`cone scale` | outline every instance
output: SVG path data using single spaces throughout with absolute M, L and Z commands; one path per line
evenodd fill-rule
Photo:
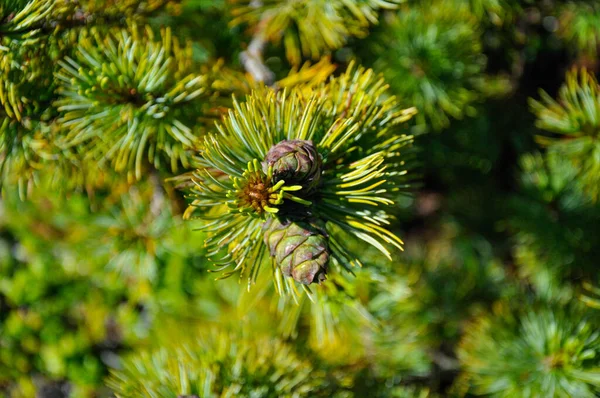
M 271 148 L 268 152 L 263 163 L 263 169 L 267 169 L 270 165 L 273 169 L 273 177 L 275 183 L 281 180 L 285 180 L 287 184 L 300 185 L 304 188 L 299 193 L 308 195 L 314 192 L 319 185 L 322 169 L 322 161 L 321 157 L 312 141 L 308 140 L 283 140 Z
M 264 238 L 270 254 L 285 276 L 292 277 L 296 282 L 308 285 L 312 283 L 320 283 L 325 280 L 329 258 L 329 249 L 327 235 L 324 227 L 314 220 L 304 221 L 280 220 L 274 217 L 265 224 Z

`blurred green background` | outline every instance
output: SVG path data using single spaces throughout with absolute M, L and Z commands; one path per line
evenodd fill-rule
M 234 397 L 322 396 L 382 397 L 492 396 L 497 397 L 600 397 L 600 277 L 600 92 L 595 76 L 599 65 L 600 3 L 595 1 L 521 0 L 181 0 L 0 0 L 0 155 L 2 194 L 0 205 L 0 397 Z M 353 61 L 382 75 L 402 106 L 419 109 L 406 131 L 415 135 L 416 161 L 411 194 L 399 197 L 392 211 L 397 218 L 391 229 L 405 241 L 405 251 L 394 251 L 392 263 L 361 241 L 348 240 L 365 265 L 354 275 L 334 275 L 316 290 L 314 302 L 302 295 L 299 303 L 275 293 L 267 272 L 250 291 L 237 276 L 217 281 L 207 261 L 200 222 L 182 220 L 187 200 L 171 178 L 196 168 L 193 138 L 202 136 L 230 108 L 232 94 L 241 99 L 259 84 L 256 74 L 243 60 L 259 35 L 263 46 L 259 57 L 278 87 L 293 90 L 297 84 L 320 84 Z M 133 83 L 119 78 L 136 48 L 145 48 L 146 75 Z M 163 93 L 194 93 L 198 96 L 168 104 L 154 103 L 151 116 L 144 102 Z M 145 139 L 158 131 L 171 131 L 175 125 L 188 141 L 165 134 L 158 144 Z M 143 149 L 151 154 L 142 161 L 135 154 Z M 114 50 L 116 43 L 131 52 Z

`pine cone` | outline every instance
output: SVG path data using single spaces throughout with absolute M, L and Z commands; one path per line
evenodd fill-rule
M 317 151 L 312 141 L 306 140 L 284 140 L 273 146 L 268 152 L 263 165 L 263 169 L 273 166 L 273 177 L 275 183 L 283 179 L 287 185 L 301 185 L 303 188 L 301 192 L 307 194 L 314 192 L 320 180 L 322 161 L 321 155 Z
M 290 276 L 297 282 L 308 285 L 314 282 L 320 283 L 325 280 L 329 256 L 329 250 L 326 232 L 324 228 L 313 221 L 309 222 L 301 221 L 291 221 L 287 220 L 283 222 L 278 219 L 271 219 L 265 226 L 265 242 L 269 249 L 271 256 L 275 258 L 277 264 L 285 276 Z

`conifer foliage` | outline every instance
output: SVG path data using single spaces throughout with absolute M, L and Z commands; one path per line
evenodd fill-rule
M 276 279 L 281 283 L 280 272 L 290 267 L 296 271 L 283 271 L 298 282 L 310 285 L 316 275 L 323 281 L 327 259 L 320 260 L 318 268 L 303 272 L 303 262 L 319 257 L 324 247 L 344 266 L 350 270 L 359 261 L 335 233 L 340 230 L 375 246 L 391 259 L 386 243 L 401 248 L 402 241 L 385 227 L 390 216 L 379 208 L 394 204 L 392 199 L 406 184 L 411 136 L 393 131 L 412 116 L 414 109 L 403 110 L 398 107 L 393 96 L 383 100 L 385 86 L 371 72 L 349 68 L 344 74 L 315 89 L 299 90 L 297 94 L 284 92 L 275 93 L 268 89 L 254 91 L 242 104 L 235 102 L 223 125 L 217 125 L 219 135 L 206 135 L 201 151 L 205 164 L 192 178 L 195 187 L 190 195 L 194 200 L 190 212 L 197 210 L 209 218 L 207 225 L 209 251 L 217 255 L 224 245 L 227 249 L 216 262 L 248 274 L 250 282 L 254 282 L 266 248 L 263 242 L 267 240 L 271 256 L 275 258 Z M 279 239 L 289 239 L 293 236 L 321 236 L 319 244 L 274 242 L 280 233 L 290 234 Z M 314 219 L 324 226 L 308 229 L 300 226 L 303 219 Z M 265 228 L 265 223 L 272 218 L 278 219 Z
M 600 6 L 599 1 L 437 0 L 0 0 L 0 397 L 191 397 L 542 397 L 595 397 L 600 395 L 600 280 L 598 273 L 600 237 L 600 89 L 598 85 Z

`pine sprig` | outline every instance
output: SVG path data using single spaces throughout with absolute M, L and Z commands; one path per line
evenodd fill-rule
M 562 135 L 572 136 L 576 138 L 584 136 L 595 136 L 600 130 L 600 89 L 594 76 L 585 69 L 580 70 L 574 69 L 567 74 L 565 83 L 560 89 L 557 101 L 544 91 L 540 92 L 541 100 L 530 99 L 530 105 L 532 110 L 538 118 L 536 124 L 538 128 Z
M 512 215 L 507 224 L 515 234 L 515 258 L 521 276 L 529 281 L 539 297 L 568 301 L 574 299 L 583 282 L 597 283 L 597 262 L 599 242 L 595 229 L 600 219 L 599 209 L 579 187 L 578 170 L 571 163 L 570 159 L 557 153 L 551 152 L 544 154 L 527 154 L 521 159 L 522 177 L 522 195 L 511 199 L 509 203 Z
M 414 114 L 414 109 L 400 109 L 393 98 L 384 95 L 387 86 L 371 72 L 350 67 L 346 73 L 313 90 L 302 89 L 276 92 L 266 89 L 255 90 L 244 103 L 234 101 L 233 109 L 217 128 L 219 133 L 206 136 L 201 151 L 202 168 L 191 179 L 196 185 L 191 191 L 192 204 L 187 213 L 188 218 L 194 215 L 208 220 L 205 230 L 209 232 L 206 244 L 211 254 L 224 253 L 217 262 L 224 269 L 231 267 L 233 272 L 240 271 L 254 283 L 265 252 L 262 225 L 268 217 L 314 217 L 325 222 L 332 254 L 347 269 L 360 263 L 354 254 L 347 251 L 337 236 L 343 231 L 373 245 L 390 257 L 386 243 L 401 249 L 402 241 L 386 228 L 389 217 L 383 209 L 394 203 L 393 198 L 406 188 L 410 178 L 407 173 L 412 137 L 394 131 Z M 241 183 L 249 165 L 258 168 L 258 159 L 266 159 L 267 152 L 281 143 L 294 141 L 313 143 L 322 161 L 319 184 L 314 192 L 303 193 L 286 181 L 271 181 L 269 172 L 261 174 L 260 183 Z M 240 195 L 267 200 L 268 205 L 252 209 L 239 203 Z M 286 191 L 276 198 L 269 199 L 277 187 Z M 252 214 L 260 217 L 247 217 Z
M 236 396 L 259 397 L 293 397 L 317 394 L 323 383 L 321 374 L 313 369 L 309 362 L 300 358 L 293 348 L 280 340 L 269 336 L 248 338 L 239 333 L 232 333 L 216 329 L 201 334 L 197 341 L 190 342 L 180 348 L 163 348 L 153 352 L 143 352 L 126 360 L 122 370 L 114 371 L 108 383 L 119 398 L 150 396 L 173 398 L 184 396 L 213 397 Z
M 205 102 L 212 95 L 211 84 L 205 75 L 196 73 L 189 45 L 181 46 L 168 29 L 162 32 L 158 41 L 148 27 L 143 33 L 134 28 L 130 31 L 120 30 L 107 35 L 96 32 L 81 40 L 75 59 L 68 58 L 61 62 L 62 70 L 56 75 L 62 84 L 58 91 L 61 97 L 55 104 L 62 116 L 59 122 L 66 133 L 61 145 L 68 148 L 76 147 L 88 157 L 97 161 L 109 160 L 116 171 L 126 170 L 132 178 L 141 179 L 143 166 L 147 162 L 160 169 L 166 162 L 174 172 L 180 167 L 189 168 L 192 161 L 191 149 L 198 144 L 199 120 L 208 106 Z
M 572 48 L 585 55 L 595 57 L 598 53 L 600 42 L 600 34 L 598 28 L 600 24 L 600 3 L 592 1 L 590 2 L 571 2 L 566 4 L 561 11 L 559 19 L 560 24 L 559 35 L 569 43 L 573 44 Z
M 52 90 L 55 86 L 52 76 L 53 69 L 47 65 L 54 60 L 48 52 L 49 43 L 29 44 L 16 44 L 7 52 L 0 51 L 0 72 L 4 77 L 0 83 L 0 102 L 1 108 L 8 117 L 20 121 L 26 117 L 41 118 L 43 113 L 50 114 L 48 107 L 53 96 Z
M 559 396 L 596 397 L 600 386 L 600 369 L 599 364 L 600 336 L 596 317 L 586 315 L 576 308 L 565 309 L 547 306 L 539 309 L 529 308 L 505 314 L 499 318 L 484 317 L 477 321 L 468 329 L 459 349 L 458 354 L 464 370 L 462 382 L 468 383 L 471 392 L 495 397 L 532 396 Z
M 233 18 L 230 23 L 235 26 L 244 23 L 250 24 L 256 35 L 277 44 L 283 41 L 287 57 L 291 64 L 296 65 L 300 64 L 303 56 L 312 59 L 317 59 L 327 52 L 342 47 L 350 37 L 365 37 L 369 26 L 378 23 L 378 11 L 395 8 L 404 0 L 269 0 L 257 2 L 248 0 L 234 0 Z
M 482 49 L 482 28 L 476 15 L 471 11 L 468 2 L 448 0 L 429 0 L 418 4 L 403 5 L 398 12 L 388 17 L 375 35 L 373 44 L 365 55 L 365 61 L 369 61 L 375 69 L 382 72 L 391 85 L 392 92 L 398 96 L 401 101 L 418 109 L 417 122 L 439 129 L 447 126 L 452 118 L 459 119 L 474 114 L 475 110 L 474 105 L 478 100 L 485 97 L 490 88 L 490 77 L 484 73 L 487 61 Z M 499 91 L 507 91 L 506 83 L 499 79 Z
M 21 122 L 12 119 L 7 116 L 0 116 L 0 175 L 2 179 L 2 186 L 14 184 L 18 185 L 21 197 L 25 197 L 28 186 L 35 180 L 35 173 L 43 167 L 44 162 L 54 161 L 58 155 L 57 148 L 53 147 L 49 125 L 25 119 Z
M 35 110 L 39 115 L 41 106 L 47 105 L 53 89 L 52 78 L 51 58 L 49 51 L 52 41 L 41 35 L 40 31 L 43 25 L 49 18 L 55 4 L 53 1 L 35 0 L 28 1 L 22 0 L 10 0 L 0 4 L 0 73 L 3 77 L 0 81 L 0 103 L 9 117 L 20 121 L 24 115 L 30 115 Z
M 551 136 L 539 136 L 539 142 L 547 146 L 549 151 L 569 159 L 578 172 L 576 177 L 578 185 L 596 202 L 600 197 L 600 141 L 598 137 L 600 130 L 600 89 L 594 76 L 584 69 L 578 70 L 574 69 L 567 74 L 565 83 L 560 89 L 557 101 L 544 92 L 540 92 L 541 100 L 530 99 L 530 106 L 532 111 L 537 117 L 536 126 L 541 129 L 555 134 Z
M 10 41 L 16 38 L 25 39 L 33 38 L 39 31 L 56 4 L 54 1 L 38 0 L 5 0 L 0 6 L 0 50 L 8 51 L 7 45 L 9 45 Z

